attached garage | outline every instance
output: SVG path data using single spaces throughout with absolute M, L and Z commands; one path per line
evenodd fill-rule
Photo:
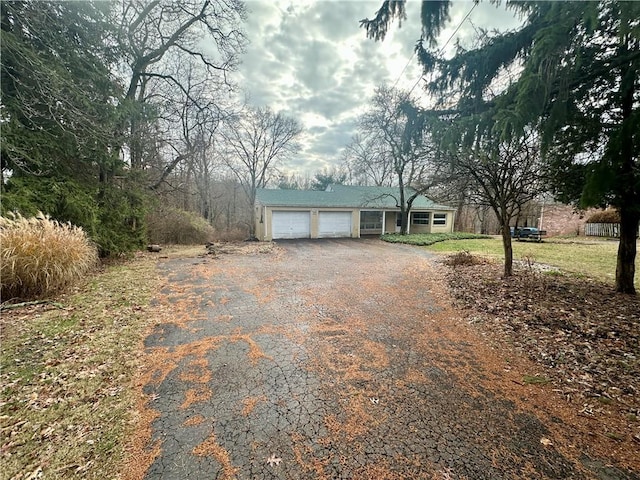
M 352 233 L 352 211 L 320 211 L 318 215 L 318 238 L 325 238 L 351 237 Z
M 324 191 L 309 190 L 257 189 L 254 207 L 254 234 L 257 239 L 267 241 L 276 239 L 359 238 L 363 235 L 379 235 L 397 230 L 397 219 L 400 212 L 398 205 L 399 191 L 397 187 L 384 187 L 331 185 Z M 416 195 L 412 207 L 408 228 L 411 233 L 453 232 L 456 208 L 437 204 L 423 195 Z M 414 190 L 407 189 L 408 194 L 414 195 Z
M 311 234 L 310 223 L 310 211 L 273 211 L 272 216 L 272 239 L 287 239 L 310 238 Z

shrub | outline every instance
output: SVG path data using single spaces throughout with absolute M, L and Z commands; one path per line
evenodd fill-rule
M 620 223 L 620 216 L 618 211 L 613 209 L 608 209 L 606 210 L 597 212 L 592 215 L 587 219 L 586 223 L 611 223 L 613 224 Z
M 142 247 L 147 239 L 144 218 L 147 208 L 147 194 L 140 189 L 133 180 L 121 179 L 121 185 L 99 184 L 88 179 L 84 184 L 67 177 L 49 178 L 31 176 L 27 177 L 15 175 L 7 181 L 6 190 L 2 192 L 2 214 L 17 212 L 26 217 L 32 217 L 42 212 L 62 222 L 68 222 L 82 228 L 95 243 L 102 257 L 123 255 Z
M 444 263 L 448 265 L 453 266 L 474 265 L 482 262 L 467 250 L 462 250 L 452 254 L 448 255 Z
M 244 228 L 237 226 L 239 227 L 234 227 L 224 230 L 216 230 L 212 238 L 211 239 L 212 241 L 225 242 L 244 241 L 249 237 L 248 228 Z
M 100 256 L 105 257 L 123 256 L 146 245 L 147 235 L 145 216 L 147 210 L 146 199 L 142 193 L 132 185 L 128 185 L 127 189 L 114 187 L 103 187 L 97 195 L 98 215 L 98 220 L 95 226 L 95 236 L 92 237 L 95 241 L 99 249 Z
M 483 239 L 490 238 L 489 236 L 462 232 L 454 232 L 452 233 L 434 233 L 414 234 L 404 235 L 393 233 L 395 234 L 385 234 L 381 236 L 381 240 L 392 243 L 400 243 L 421 246 L 428 246 L 440 242 L 450 240 Z
M 147 224 L 148 238 L 150 243 L 163 244 L 181 244 L 186 245 L 203 244 L 213 239 L 215 233 L 213 227 L 202 217 L 194 213 L 170 207 L 161 207 L 149 213 L 147 220 Z
M 60 223 L 40 213 L 37 217 L 25 218 L 18 214 L 0 217 L 0 275 L 1 283 L 0 294 L 3 300 L 10 299 L 29 299 L 43 297 L 62 290 L 82 278 L 90 268 L 96 264 L 97 252 L 82 229 L 67 223 Z

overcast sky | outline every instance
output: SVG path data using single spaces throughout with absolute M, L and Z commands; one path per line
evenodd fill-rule
M 420 69 L 413 53 L 415 42 L 420 36 L 419 1 L 407 1 L 408 20 L 398 29 L 396 23 L 382 43 L 366 39 L 365 30 L 359 27 L 359 20 L 373 17 L 383 1 L 358 1 L 248 0 L 247 5 L 249 13 L 245 28 L 250 42 L 240 68 L 239 82 L 253 106 L 269 106 L 276 111 L 282 111 L 296 118 L 303 124 L 302 151 L 282 169 L 291 173 L 312 174 L 321 169 L 339 164 L 342 150 L 356 132 L 357 117 L 363 112 L 376 86 L 384 82 L 409 91 L 420 78 Z M 448 49 L 454 45 L 455 37 L 468 46 L 475 34 L 474 28 L 504 29 L 513 28 L 519 23 L 512 13 L 483 2 L 478 5 L 450 43 Z M 451 22 L 441 36 L 442 46 L 472 7 L 473 1 L 456 1 L 451 12 Z M 418 86 L 413 92 L 419 95 L 422 91 Z M 411 62 L 401 75 L 410 58 Z

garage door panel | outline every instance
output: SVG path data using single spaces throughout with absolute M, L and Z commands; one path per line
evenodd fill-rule
M 323 238 L 342 237 L 351 237 L 352 225 L 352 212 L 343 212 L 323 211 L 319 212 L 318 225 L 318 236 Z
M 272 239 L 285 239 L 306 238 L 310 238 L 310 212 L 306 211 L 273 211 L 272 216 Z

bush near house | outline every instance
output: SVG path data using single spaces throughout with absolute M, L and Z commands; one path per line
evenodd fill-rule
M 160 207 L 149 213 L 147 217 L 147 226 L 148 238 L 151 243 L 187 245 L 203 244 L 213 239 L 215 234 L 214 228 L 203 218 L 195 213 L 186 211 L 171 207 Z
M 6 217 L 0 217 L 0 277 L 1 283 L 0 294 L 3 301 L 15 299 L 26 300 L 45 297 L 62 290 L 80 280 L 97 262 L 97 251 L 82 229 L 69 223 L 62 223 L 40 213 L 37 217 L 27 218 L 17 214 Z

